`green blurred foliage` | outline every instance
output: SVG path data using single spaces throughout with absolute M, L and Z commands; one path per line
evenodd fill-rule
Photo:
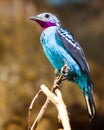
M 97 111 L 97 120 L 90 126 L 88 121 L 87 112 L 83 96 L 79 88 L 74 84 L 67 82 L 63 83 L 62 92 L 64 100 L 67 105 L 68 109 L 71 114 L 71 118 L 72 128 L 75 129 L 79 126 L 79 129 L 90 130 L 103 129 L 102 126 L 104 119 L 104 86 L 104 76 L 103 72 L 104 68 L 104 57 L 103 59 L 104 51 L 104 31 L 103 27 L 104 23 L 104 4 L 103 0 L 97 1 L 99 0 L 91 1 L 87 2 L 89 3 L 71 4 L 62 7 L 55 7 L 51 5 L 47 5 L 44 1 L 36 0 L 1 0 L 0 3 L 0 130 L 20 130 L 27 129 L 27 122 L 28 108 L 31 101 L 34 96 L 39 89 L 39 86 L 43 83 L 50 87 L 52 86 L 54 77 L 54 71 L 52 67 L 46 58 L 41 47 L 39 37 L 42 31 L 40 27 L 35 23 L 28 20 L 28 17 L 35 15 L 41 12 L 45 12 L 47 11 L 52 12 L 59 16 L 63 25 L 69 30 L 74 33 L 77 39 L 81 44 L 85 52 L 91 69 L 91 73 L 92 79 L 94 83 L 94 95 Z M 57 121 L 57 111 L 51 103 L 47 110 L 43 119 L 37 129 L 41 130 L 42 129 L 56 129 L 59 125 Z M 33 120 L 45 100 L 45 96 L 41 95 L 37 101 L 34 107 L 33 112 Z M 52 127 L 54 123 L 54 128 Z

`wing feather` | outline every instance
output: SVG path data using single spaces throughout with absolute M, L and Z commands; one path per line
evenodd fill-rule
M 87 61 L 86 61 L 84 53 L 81 47 L 77 41 L 75 39 L 73 35 L 74 34 L 72 34 L 63 28 L 61 27 L 59 28 L 58 28 L 56 33 L 58 37 L 59 38 L 66 49 L 76 62 L 78 63 L 82 70 L 83 71 L 87 74 L 89 75 L 90 71 Z

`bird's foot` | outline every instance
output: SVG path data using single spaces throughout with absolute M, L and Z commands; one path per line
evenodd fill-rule
M 65 79 L 66 77 L 67 79 L 68 75 L 70 69 L 66 63 L 61 69 L 61 75 L 62 73 Z
M 66 63 L 61 69 L 61 73 L 60 75 L 59 70 L 55 69 L 55 73 L 56 77 L 54 81 L 54 89 L 59 88 L 62 86 L 62 81 L 68 79 L 69 75 L 68 77 L 69 68 Z

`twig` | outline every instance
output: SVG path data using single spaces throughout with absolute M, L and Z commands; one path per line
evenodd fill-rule
M 34 104 L 39 95 L 42 91 L 40 89 L 33 99 L 29 107 L 28 118 L 28 130 L 31 128 L 30 123 L 31 112 Z
M 36 118 L 33 124 L 34 125 L 32 125 L 30 130 L 35 130 L 35 128 L 36 128 L 38 123 L 42 117 L 47 107 L 49 102 L 51 101 L 47 98 L 44 104 L 39 112 L 37 117 Z

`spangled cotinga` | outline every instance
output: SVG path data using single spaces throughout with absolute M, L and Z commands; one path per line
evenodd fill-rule
M 65 63 L 66 63 L 69 68 L 69 71 L 67 75 L 65 76 L 68 81 L 76 82 L 75 83 L 79 86 L 83 93 L 85 98 L 88 110 L 88 112 L 91 118 L 93 118 L 95 114 L 95 107 L 93 98 L 92 93 L 92 82 L 90 76 L 90 70 L 83 51 L 81 47 L 75 38 L 72 33 L 69 32 L 61 26 L 60 20 L 54 15 L 50 13 L 43 13 L 36 16 L 30 17 L 30 20 L 34 20 L 35 21 L 42 27 L 43 31 L 40 37 L 40 40 L 43 47 L 44 52 L 46 55 L 46 56 L 54 68 L 58 70 L 59 73 L 61 73 L 61 70 Z

